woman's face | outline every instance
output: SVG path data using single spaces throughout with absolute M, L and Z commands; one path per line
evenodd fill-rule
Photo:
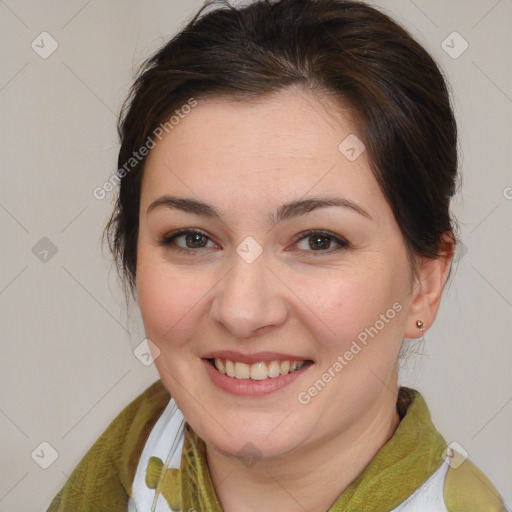
M 257 101 L 234 102 L 224 98 L 200 101 L 156 146 L 149 154 L 142 183 L 136 289 L 147 336 L 160 351 L 155 363 L 163 381 L 192 427 L 211 449 L 233 456 L 272 457 L 308 449 L 346 432 L 359 432 L 370 424 L 382 403 L 388 403 L 396 389 L 397 357 L 409 315 L 413 281 L 404 241 L 391 211 L 371 171 L 365 150 L 358 157 L 357 132 L 350 119 L 308 93 L 286 90 Z

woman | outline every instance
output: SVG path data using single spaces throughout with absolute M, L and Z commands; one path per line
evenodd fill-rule
M 146 64 L 134 85 L 119 126 L 121 141 L 117 175 L 119 198 L 106 232 L 124 280 L 140 306 L 149 346 L 161 379 L 119 414 L 81 462 L 48 510 L 215 511 L 498 511 L 504 509 L 501 498 L 484 474 L 444 441 L 431 422 L 427 407 L 419 392 L 398 385 L 398 359 L 403 338 L 420 338 L 434 323 L 457 243 L 449 208 L 457 177 L 456 126 L 445 81 L 432 58 L 405 30 L 383 14 L 363 3 L 334 0 L 256 1 L 241 9 L 225 5 L 199 14 Z

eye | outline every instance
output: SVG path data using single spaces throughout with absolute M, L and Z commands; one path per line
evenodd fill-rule
M 312 230 L 305 233 L 302 233 L 296 244 L 299 245 L 301 242 L 306 248 L 302 247 L 301 250 L 308 252 L 318 253 L 322 254 L 329 253 L 350 247 L 349 242 L 342 238 L 327 231 L 316 230 Z M 337 246 L 333 250 L 329 250 L 334 242 Z
M 188 228 L 172 232 L 159 241 L 160 245 L 168 248 L 176 252 L 186 253 L 190 254 L 197 251 L 197 249 L 210 249 L 207 244 L 210 242 L 216 247 L 211 240 L 208 235 L 201 231 L 193 228 Z M 301 234 L 300 238 L 297 238 L 296 245 L 302 244 L 306 246 L 299 249 L 302 251 L 313 253 L 320 255 L 333 252 L 350 247 L 350 244 L 345 239 L 327 231 L 317 230 L 311 230 Z M 177 244 L 179 239 L 183 239 L 183 245 Z M 331 249 L 332 244 L 336 244 L 338 246 Z
M 212 247 L 206 247 L 209 238 L 206 234 L 199 230 L 190 228 L 173 232 L 165 236 L 165 238 L 159 241 L 159 244 L 172 250 L 178 252 L 191 253 L 198 249 L 206 248 L 207 249 Z M 176 240 L 183 239 L 185 245 L 176 245 Z

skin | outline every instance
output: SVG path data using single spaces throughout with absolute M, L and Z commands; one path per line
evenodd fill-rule
M 195 431 L 206 442 L 209 471 L 225 512 L 280 510 L 326 511 L 396 431 L 399 421 L 395 406 L 398 390 L 397 361 L 402 340 L 423 335 L 414 323 L 421 318 L 427 331 L 435 319 L 453 250 L 449 248 L 436 261 L 417 258 L 418 272 L 414 276 L 402 234 L 371 171 L 366 150 L 352 163 L 337 148 L 348 135 L 358 133 L 349 111 L 305 90 L 287 89 L 261 99 L 236 102 L 226 98 L 208 99 L 200 102 L 149 154 L 142 183 L 136 288 L 146 334 L 160 352 L 155 362 L 163 382 Z M 249 353 L 269 351 L 293 354 L 315 362 L 290 385 L 270 395 L 259 397 L 235 396 L 215 387 L 205 370 L 202 356 L 213 349 Z M 307 405 L 298 401 L 298 394 L 308 390 L 349 348 L 353 340 L 397 302 L 402 308 Z M 340 196 L 360 206 L 371 219 L 347 207 L 324 207 L 273 225 L 268 215 L 284 203 L 313 196 Z M 160 206 L 147 213 L 150 203 L 166 194 L 205 201 L 223 213 L 221 220 Z M 324 251 L 314 246 L 314 239 L 299 236 L 312 228 L 326 231 L 348 240 L 349 247 L 340 247 L 334 240 L 322 239 Z M 170 232 L 184 228 L 198 228 L 207 236 L 195 243 L 183 235 L 166 247 L 158 243 Z M 250 235 L 264 251 L 253 263 L 247 263 L 235 250 Z M 242 462 L 249 454 L 258 453 L 255 465 Z M 189 248 L 190 253 L 179 253 L 171 248 Z

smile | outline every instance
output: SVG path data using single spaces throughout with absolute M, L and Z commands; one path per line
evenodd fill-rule
M 213 358 L 208 361 L 222 374 L 234 378 L 242 380 L 254 380 L 259 381 L 271 378 L 276 378 L 296 371 L 302 368 L 308 362 L 304 360 L 300 361 L 296 360 L 285 360 L 281 361 L 275 360 L 266 362 L 262 361 L 251 364 L 235 361 L 228 359 Z
M 271 352 L 260 352 L 256 354 L 246 354 L 230 351 L 217 351 L 203 355 L 202 359 L 206 372 L 214 385 L 223 391 L 233 395 L 249 397 L 262 397 L 273 393 L 290 385 L 316 364 L 312 361 L 288 354 L 282 354 Z

